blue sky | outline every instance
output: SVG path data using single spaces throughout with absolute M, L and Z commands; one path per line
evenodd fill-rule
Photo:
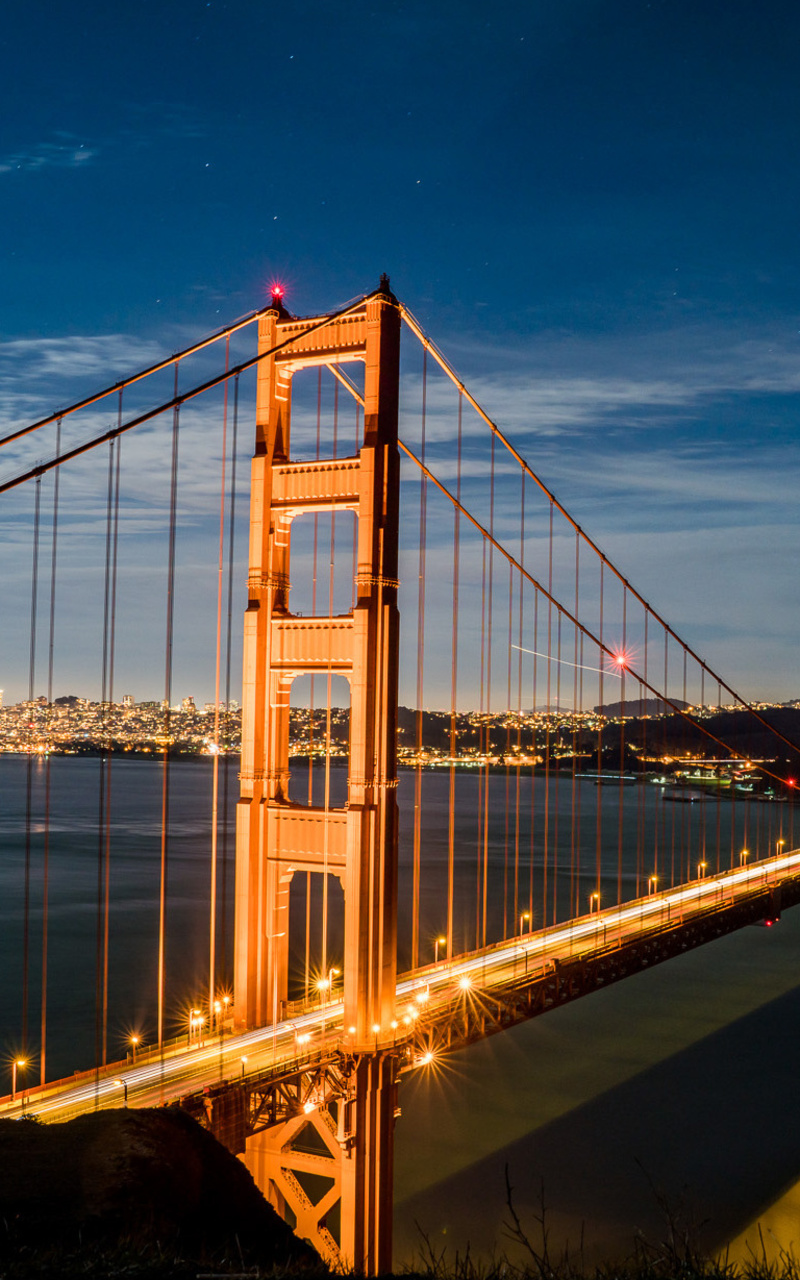
M 639 589 L 698 651 L 749 697 L 798 697 L 796 559 L 800 449 L 796 420 L 800 384 L 798 8 L 795 4 L 674 0 L 528 0 L 497 7 L 463 1 L 360 4 L 199 0 L 106 4 L 31 1 L 4 18 L 0 131 L 0 423 L 5 427 L 79 395 L 264 303 L 269 280 L 285 280 L 290 308 L 302 314 L 328 310 L 375 286 L 381 271 L 549 486 Z M 0 659 L 7 691 L 27 682 L 13 646 Z M 186 676 L 199 698 L 212 695 L 204 676 Z M 64 681 L 84 678 L 63 653 Z

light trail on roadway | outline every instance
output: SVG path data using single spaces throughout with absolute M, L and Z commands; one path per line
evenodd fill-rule
M 715 906 L 731 905 L 757 890 L 779 884 L 785 877 L 800 873 L 800 850 L 794 850 L 730 871 L 704 876 L 674 889 L 653 892 L 644 897 L 516 937 L 455 960 L 439 962 L 401 978 L 397 986 L 398 1012 L 394 1023 L 377 1034 L 376 1048 L 389 1049 L 412 1039 L 416 1021 L 424 1011 L 431 1022 L 439 1004 L 450 1002 L 455 989 L 489 990 L 528 976 L 531 980 L 545 973 L 555 960 L 578 955 L 584 957 L 692 918 Z M 211 1039 L 138 1065 L 111 1064 L 81 1083 L 57 1082 L 0 1099 L 0 1116 L 13 1119 L 29 1113 L 47 1121 L 62 1121 L 87 1112 L 126 1105 L 153 1107 L 204 1089 L 304 1063 L 314 1064 L 326 1050 L 348 1045 L 349 1036 L 343 1032 L 343 1001 L 321 1005 L 275 1025 Z

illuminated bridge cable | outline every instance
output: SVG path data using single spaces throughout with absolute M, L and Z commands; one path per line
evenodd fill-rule
M 458 651 L 459 594 L 460 578 L 460 511 L 456 505 L 453 510 L 453 594 L 451 648 L 452 659 L 451 684 L 450 755 L 448 811 L 448 884 L 446 930 L 447 959 L 451 960 L 454 953 L 453 931 L 454 923 L 455 835 L 455 796 L 457 737 Z M 463 398 L 459 393 L 458 406 L 456 454 L 457 459 L 456 490 L 457 500 L 461 499 L 463 431 Z
M 313 874 L 310 870 L 305 875 L 305 935 L 304 958 L 304 999 L 308 1001 L 310 992 L 312 913 L 312 896 Z M 315 677 L 312 673 L 309 678 L 309 709 L 308 784 L 307 801 L 309 809 L 313 806 L 315 715 Z M 317 616 L 319 533 L 319 513 L 315 511 L 313 517 L 312 587 L 311 610 L 312 616 Z M 321 455 L 322 381 L 322 366 L 318 367 L 317 390 L 315 458 L 319 462 Z
M 239 375 L 234 378 L 233 412 L 231 439 L 230 493 L 228 515 L 227 612 L 225 687 L 225 748 L 223 774 L 223 801 L 221 903 L 221 965 L 226 987 L 229 985 L 227 938 L 229 861 L 228 816 L 229 806 L 231 750 L 230 727 L 233 597 L 236 501 L 237 492 L 236 488 L 238 432 Z
M 598 776 L 598 783 L 595 808 L 596 816 L 595 884 L 596 903 L 600 905 L 602 866 L 602 794 L 600 784 L 600 777 L 603 771 L 603 733 L 604 723 L 602 717 L 598 720 L 597 741 L 597 757 L 596 768 Z M 604 650 L 603 644 L 605 579 L 605 563 L 601 560 L 599 566 L 600 575 L 599 598 L 599 642 L 601 654 Z M 604 680 L 603 663 L 601 660 L 598 687 L 598 706 L 604 706 Z
M 40 1083 L 44 1085 L 46 1076 L 48 975 L 50 835 L 51 793 L 51 764 L 52 752 L 48 748 L 45 763 L 45 804 L 43 846 L 42 891 L 41 1008 L 40 1037 Z M 48 717 L 52 720 L 55 629 L 55 616 L 59 495 L 61 474 L 58 468 L 54 471 L 53 504 L 51 531 L 47 693 Z M 60 452 L 61 432 L 61 419 L 56 422 L 56 456 Z
M 108 716 L 112 696 L 109 687 L 111 628 L 112 565 L 114 534 L 114 520 L 115 441 L 109 441 L 107 474 L 102 653 L 101 658 L 101 727 L 102 735 L 98 787 L 98 829 L 95 978 L 95 1068 L 105 1065 L 107 1054 L 108 920 L 109 898 L 110 828 L 108 821 L 107 808 L 110 798 L 111 743 Z
M 633 586 L 563 506 L 473 396 L 433 341 L 427 336 L 410 311 L 400 302 L 398 308 L 402 318 L 426 350 L 430 352 L 443 371 L 486 424 L 492 433 L 505 447 L 509 453 L 549 501 L 605 566 L 628 591 L 631 595 L 701 668 L 718 681 L 728 695 L 743 708 L 747 710 L 779 740 L 796 752 L 797 745 L 775 728 L 749 703 L 718 675 L 673 629 Z
M 0 438 L 0 448 L 20 438 L 55 422 L 59 423 L 66 417 L 101 401 L 117 393 L 121 396 L 124 389 L 178 363 L 186 357 L 192 355 L 225 338 L 229 341 L 230 335 L 259 320 L 274 305 L 270 302 L 269 306 L 253 312 L 230 325 L 204 338 L 181 351 L 154 364 L 84 399 Z
M 487 745 L 484 769 L 485 788 L 484 797 L 483 860 L 482 911 L 482 946 L 487 944 L 488 908 L 489 821 L 490 809 L 490 759 L 492 752 L 491 732 L 492 690 L 494 576 L 494 547 L 491 539 L 488 544 L 487 607 L 487 642 L 486 665 L 487 680 L 486 699 L 486 735 Z M 494 535 L 495 491 L 495 450 L 492 446 L 490 466 L 490 534 Z
M 165 956 L 168 880 L 170 782 L 169 763 L 170 759 L 171 713 L 174 624 L 175 562 L 176 550 L 178 471 L 180 413 L 180 401 L 177 394 L 178 369 L 175 365 L 175 392 L 173 414 L 169 512 L 169 535 L 167 577 L 165 647 L 164 742 L 162 761 L 162 805 L 159 904 L 159 924 L 157 994 L 157 1041 L 159 1049 L 163 1051 L 165 999 Z
M 58 457 L 51 458 L 0 484 L 0 494 L 8 491 L 104 444 L 124 433 L 157 418 L 168 411 L 174 411 L 182 405 L 250 369 L 282 350 L 291 346 L 300 339 L 295 335 L 218 375 L 178 395 L 177 390 L 172 398 L 97 436 L 66 451 Z M 332 324 L 337 320 L 355 310 L 375 294 L 369 294 L 303 330 L 301 338 L 306 339 L 312 334 Z M 58 415 L 54 414 L 15 434 L 22 434 L 54 421 Z M 170 358 L 162 367 L 175 363 L 176 369 L 180 356 Z M 107 395 L 116 390 L 116 385 L 101 394 Z M 103 397 L 93 397 L 88 403 Z M 60 412 L 62 416 L 73 409 Z
M 215 1018 L 217 919 L 219 813 L 220 704 L 221 684 L 222 622 L 223 581 L 225 560 L 226 504 L 226 472 L 229 380 L 224 383 L 221 441 L 217 597 L 215 647 L 215 689 L 213 735 L 211 843 L 209 932 L 209 973 L 208 992 L 209 1026 L 220 1032 L 219 1019 Z M 227 371 L 230 361 L 230 337 L 227 336 L 225 350 L 225 366 Z
M 550 596 L 546 587 L 518 562 L 514 556 L 480 523 L 462 503 L 457 503 L 461 514 L 481 535 L 485 543 L 491 543 L 500 554 L 512 562 L 530 583 L 574 626 L 588 639 L 609 662 L 609 669 L 618 667 L 617 655 L 599 636 L 595 634 L 554 597 Z M 749 758 L 730 746 L 682 708 L 680 704 L 658 690 L 649 682 L 632 670 L 630 664 L 625 663 L 627 670 L 642 683 L 643 687 L 684 721 L 726 751 L 732 759 L 745 760 Z M 456 498 L 447 488 L 420 460 L 403 441 L 399 441 L 399 447 L 425 474 L 428 480 L 436 486 L 451 503 L 456 504 Z M 738 699 L 743 707 L 778 738 L 796 751 L 797 747 L 770 724 L 742 699 Z M 762 773 L 779 781 L 784 779 L 762 766 Z M 601 587 L 607 562 L 600 561 Z M 602 700 L 603 668 L 600 676 Z
M 35 744 L 33 737 L 36 727 L 34 704 L 37 633 L 37 614 L 41 502 L 41 485 L 37 479 L 34 492 L 34 500 L 29 647 L 29 675 L 28 690 L 29 712 L 28 751 L 26 774 L 24 885 L 22 972 L 22 997 L 21 1046 L 26 1059 L 29 1055 L 28 1035 L 30 956 L 30 915 L 32 852 L 34 762 L 36 758 Z
M 482 854 L 483 807 L 485 801 L 485 793 L 483 775 L 484 771 L 481 759 L 486 753 L 486 737 L 488 721 L 485 702 L 485 646 L 486 616 L 486 541 L 484 540 L 482 547 L 481 606 L 480 680 L 480 695 L 479 750 L 478 822 L 476 852 L 476 922 L 475 949 L 481 948 Z
M 571 731 L 572 766 L 570 852 L 570 914 L 578 914 L 578 887 L 580 883 L 579 867 L 580 849 L 580 789 L 576 781 L 578 750 L 578 726 L 582 721 L 583 704 L 582 699 L 582 683 L 583 673 L 579 669 L 579 638 L 577 632 L 573 627 L 573 684 L 572 695 L 573 715 Z M 579 617 L 579 595 L 580 539 L 575 535 L 575 581 L 574 616 Z M 579 681 L 581 685 L 581 695 L 579 699 Z
M 422 772 L 425 630 L 426 547 L 427 541 L 427 485 L 424 472 L 420 477 L 418 559 L 416 703 L 416 761 L 415 772 L 412 891 L 412 969 L 419 967 L 419 924 L 421 881 Z M 427 369 L 427 354 L 423 352 L 421 413 L 420 422 L 420 453 L 424 465 L 426 450 Z

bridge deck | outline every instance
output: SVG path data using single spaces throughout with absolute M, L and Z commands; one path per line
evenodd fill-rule
M 541 1013 L 552 1007 L 771 913 L 800 900 L 800 849 L 732 870 L 492 945 L 487 949 L 404 974 L 397 986 L 397 1024 L 376 1035 L 376 1048 L 397 1051 L 411 1067 L 426 1061 L 429 1053 L 455 1048 Z M 191 1046 L 175 1043 L 161 1055 L 136 1063 L 115 1063 L 79 1078 L 59 1081 L 0 1099 L 0 1115 L 10 1119 L 31 1112 L 46 1121 L 61 1121 L 89 1111 L 123 1105 L 125 1081 L 128 1106 L 158 1106 L 191 1095 L 291 1073 L 348 1050 L 348 1038 L 342 1027 L 342 1006 L 340 1002 L 308 1008 L 290 1020 L 242 1033 L 211 1038 Z

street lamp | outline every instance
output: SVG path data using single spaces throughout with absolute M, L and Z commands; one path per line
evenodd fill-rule
M 12 1065 L 12 1102 L 16 1100 L 17 1069 L 22 1070 L 27 1066 L 27 1059 L 14 1059 Z
M 247 1060 L 248 1060 L 246 1055 L 241 1056 L 241 1076 L 243 1080 L 245 1076 L 245 1071 Z
M 444 937 L 436 937 L 434 945 L 434 964 L 438 965 L 438 954 L 440 945 L 446 944 L 447 939 Z
M 600 892 L 591 893 L 589 901 L 590 905 L 590 913 L 595 912 L 599 913 L 600 905 Z
M 704 878 L 704 877 L 707 864 L 705 861 L 698 863 L 698 879 Z
M 126 1081 L 120 1078 L 114 1078 L 113 1083 L 123 1089 L 123 1104 L 125 1108 L 127 1108 L 128 1102 L 128 1086 Z
M 139 1036 L 135 1034 L 130 1036 L 130 1040 L 132 1055 L 132 1064 L 135 1064 L 136 1058 L 136 1050 L 139 1043 Z
M 777 840 L 777 855 L 779 856 L 782 850 L 782 846 L 787 842 L 782 838 Z
M 652 894 L 656 892 L 658 877 L 654 875 L 648 878 L 648 894 Z
M 519 932 L 521 936 L 524 930 L 524 922 L 526 921 L 530 922 L 530 912 L 525 912 L 520 915 L 519 922 Z
M 740 865 L 746 865 L 746 860 L 749 854 L 749 850 L 745 848 L 741 850 L 740 857 Z
M 378 1037 L 381 1029 L 379 1024 L 373 1024 L 372 1030 L 375 1036 L 375 1051 L 378 1052 Z

